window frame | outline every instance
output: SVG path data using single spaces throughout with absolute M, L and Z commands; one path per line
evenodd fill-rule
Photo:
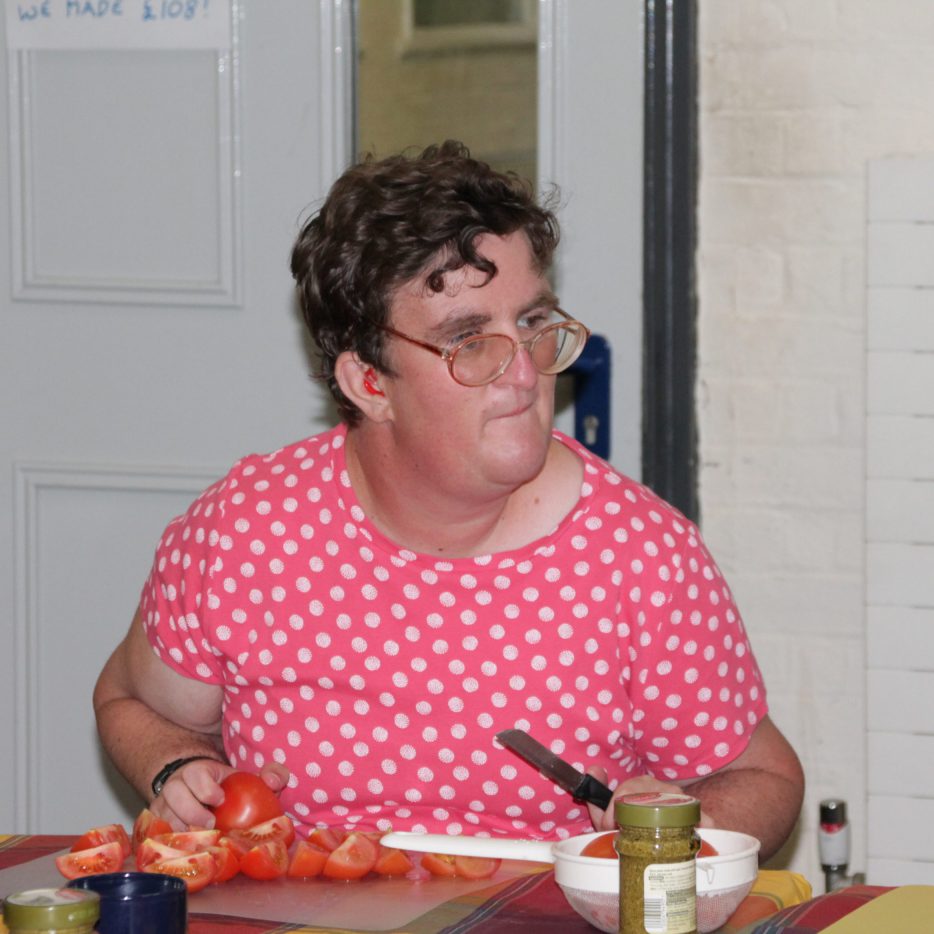
M 642 481 L 693 521 L 700 521 L 698 485 L 698 441 L 695 386 L 696 378 L 697 305 L 695 272 L 697 185 L 697 91 L 696 0 L 644 0 L 644 103 L 643 328 Z
M 517 0 L 522 20 L 517 23 L 506 23 L 490 22 L 479 24 L 475 23 L 446 27 L 418 27 L 415 23 L 415 0 L 402 0 L 403 27 L 400 52 L 403 56 L 437 54 L 488 48 L 504 48 L 522 46 L 534 46 L 537 40 L 536 0 Z

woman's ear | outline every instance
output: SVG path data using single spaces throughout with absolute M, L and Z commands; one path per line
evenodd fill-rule
M 382 377 L 373 366 L 362 361 L 350 351 L 345 351 L 339 355 L 335 363 L 335 377 L 344 395 L 349 399 L 363 412 L 364 416 L 374 421 L 385 421 L 389 416 L 391 407 L 381 385 Z

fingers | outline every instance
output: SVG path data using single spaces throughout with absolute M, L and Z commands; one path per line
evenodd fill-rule
M 224 796 L 219 784 L 225 776 L 235 770 L 223 763 L 205 759 L 191 762 L 170 776 L 161 793 L 152 803 L 150 808 L 156 815 L 165 819 L 177 830 L 185 830 L 192 826 L 214 828 L 214 814 L 210 808 L 222 802 Z
M 167 784 L 162 793 L 150 803 L 150 809 L 155 816 L 166 820 L 174 831 L 182 831 L 188 829 L 189 825 L 188 821 L 176 813 L 172 808 L 167 798 L 166 794 Z
M 681 794 L 685 793 L 681 786 L 668 782 L 664 782 L 650 776 L 642 775 L 627 780 L 621 783 L 616 790 L 614 797 L 618 797 L 621 794 L 628 794 L 650 792 L 664 792 Z
M 588 809 L 591 821 L 595 830 L 606 830 L 615 828 L 613 800 L 604 811 L 594 804 L 588 803 Z M 604 784 L 608 784 L 608 776 L 606 770 L 599 766 L 591 766 L 586 772 Z
M 275 762 L 270 762 L 263 766 L 260 775 L 268 786 L 274 791 L 278 793 L 287 786 L 290 775 L 289 770 L 284 766 Z
M 665 792 L 691 795 L 691 790 L 672 783 L 667 783 L 646 775 L 640 775 L 620 783 L 614 791 L 612 800 L 605 811 L 595 805 L 588 803 L 588 810 L 594 829 L 599 831 L 616 829 L 614 809 L 614 802 L 623 795 L 650 792 Z M 607 770 L 599 766 L 591 766 L 586 772 L 603 783 L 608 784 Z M 715 828 L 716 824 L 713 818 L 702 810 L 698 826 L 702 828 Z
M 224 795 L 219 783 L 228 775 L 235 770 L 228 765 L 214 760 L 196 760 L 182 769 L 178 773 L 191 793 L 197 801 L 207 806 L 216 806 L 223 802 Z
M 594 805 L 588 804 L 589 814 L 595 830 L 610 830 L 615 828 L 614 802 L 623 795 L 649 792 L 690 793 L 690 789 L 686 790 L 675 784 L 661 781 L 650 776 L 644 775 L 634 777 L 620 783 L 614 791 L 613 798 L 604 812 Z M 594 766 L 586 771 L 607 785 L 607 772 L 602 767 Z M 710 817 L 702 812 L 699 827 L 714 827 L 714 822 Z

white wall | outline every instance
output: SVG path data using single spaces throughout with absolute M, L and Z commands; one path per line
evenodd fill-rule
M 866 266 L 867 162 L 881 156 L 934 152 L 934 115 L 929 94 L 934 85 L 934 4 L 924 0 L 705 0 L 699 4 L 700 107 L 699 300 L 699 375 L 700 479 L 704 532 L 735 591 L 770 689 L 773 716 L 800 751 L 809 781 L 801 831 L 785 855 L 821 892 L 823 880 L 817 857 L 817 803 L 827 795 L 846 798 L 853 824 L 852 870 L 870 869 L 867 850 L 867 671 L 865 583 Z M 926 714 L 926 731 L 934 733 L 934 715 Z
M 934 547 L 934 279 L 934 156 L 874 160 L 869 167 L 867 241 L 867 361 L 866 528 L 868 791 L 868 872 L 883 884 L 930 883 L 934 880 L 934 848 L 929 837 L 934 817 L 931 779 L 934 774 Z

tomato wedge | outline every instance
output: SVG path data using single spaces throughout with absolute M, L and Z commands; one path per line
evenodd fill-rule
M 582 856 L 617 859 L 618 855 L 613 844 L 616 834 L 615 832 L 610 831 L 592 839 L 581 851 Z
M 259 843 L 277 840 L 284 843 L 287 848 L 295 838 L 294 825 L 289 817 L 285 815 L 280 816 L 248 828 L 229 831 L 229 836 L 236 841 L 245 844 L 247 849 Z
M 377 843 L 363 832 L 350 832 L 341 844 L 329 854 L 323 870 L 323 875 L 329 878 L 349 880 L 362 878 L 375 868 L 378 856 Z
M 221 836 L 221 830 L 200 829 L 162 834 L 152 838 L 157 842 L 169 847 L 189 853 L 194 853 L 205 849 L 210 846 L 216 846 Z
M 297 845 L 293 854 L 286 874 L 292 878 L 311 878 L 319 876 L 322 872 L 329 855 L 327 851 L 303 839 Z
M 223 883 L 238 874 L 240 870 L 240 859 L 232 849 L 226 846 L 209 846 L 206 851 L 210 853 L 214 860 L 214 872 L 211 883 Z
M 137 869 L 144 872 L 151 865 L 157 862 L 186 855 L 186 851 L 168 846 L 156 840 L 147 838 L 137 849 L 135 856 Z
M 453 855 L 431 853 L 427 853 L 422 856 L 420 862 L 422 867 L 428 870 L 432 875 L 446 877 L 454 877 L 456 874 Z
M 124 858 L 130 855 L 131 849 L 130 839 L 124 827 L 120 824 L 115 823 L 90 829 L 81 836 L 71 848 L 71 852 L 75 852 L 96 847 L 111 842 L 118 842 L 121 846 Z
M 148 808 L 144 808 L 137 817 L 134 823 L 132 834 L 132 849 L 134 853 L 146 838 L 172 832 L 172 828 L 168 821 L 158 817 Z
M 412 861 L 404 851 L 378 844 L 378 855 L 374 870 L 377 874 L 387 876 L 401 876 L 405 875 L 414 868 Z
M 231 830 L 249 828 L 283 814 L 283 810 L 276 794 L 263 780 L 260 776 L 245 772 L 233 772 L 219 784 L 225 795 L 222 803 L 213 808 L 215 819 L 215 827 L 226 833 Z
M 317 827 L 308 836 L 308 841 L 321 848 L 329 852 L 333 851 L 343 842 L 348 833 L 340 828 Z
M 147 868 L 147 872 L 169 875 L 183 880 L 189 893 L 195 893 L 206 887 L 213 880 L 215 873 L 215 861 L 211 853 L 207 851 L 196 853 L 187 853 L 181 856 L 155 862 Z
M 476 880 L 490 878 L 500 867 L 502 859 L 496 858 L 480 857 L 461 855 L 455 855 L 454 860 L 455 874 L 462 878 Z
M 280 841 L 274 840 L 255 845 L 244 855 L 240 862 L 240 869 L 243 874 L 258 880 L 269 880 L 281 877 L 287 872 L 289 863 L 287 847 Z
M 217 846 L 228 848 L 235 854 L 238 860 L 242 858 L 251 847 L 245 841 L 237 839 L 232 836 L 221 836 L 217 843 Z
M 123 850 L 119 842 L 113 841 L 98 846 L 66 854 L 55 859 L 56 866 L 61 874 L 69 880 L 89 875 L 119 871 L 124 862 Z

